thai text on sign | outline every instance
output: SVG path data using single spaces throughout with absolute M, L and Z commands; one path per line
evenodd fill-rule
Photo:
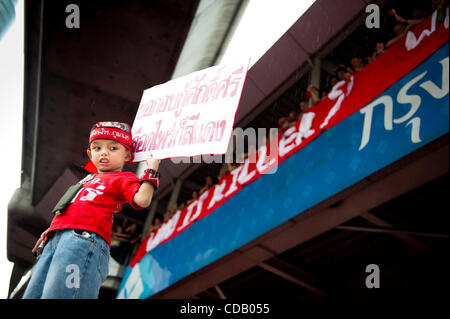
M 231 65 L 220 65 L 201 70 L 153 87 L 144 91 L 132 128 L 133 142 L 136 162 L 145 160 L 149 153 L 160 159 L 175 157 L 195 156 L 205 154 L 222 154 L 226 153 L 234 122 L 248 67 L 248 60 L 246 63 Z

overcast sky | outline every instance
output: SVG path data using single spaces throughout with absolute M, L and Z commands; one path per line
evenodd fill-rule
M 2 147 L 1 166 L 3 170 L 0 194 L 0 298 L 7 298 L 10 277 L 13 264 L 6 259 L 7 215 L 7 205 L 16 188 L 20 187 L 21 153 L 22 139 L 23 81 L 23 0 L 19 0 L 16 9 L 16 18 L 13 24 L 0 41 L 0 127 Z M 281 0 L 277 1 L 269 0 L 251 0 L 221 62 L 225 64 L 229 61 L 250 57 L 252 66 L 310 6 L 315 0 Z M 81 7 L 80 17 L 83 13 Z

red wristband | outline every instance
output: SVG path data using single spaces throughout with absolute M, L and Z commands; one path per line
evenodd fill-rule
M 158 188 L 160 179 L 160 173 L 152 169 L 146 169 L 144 175 L 141 179 L 141 183 L 145 181 L 147 181 L 151 183 L 154 186 L 155 190 Z

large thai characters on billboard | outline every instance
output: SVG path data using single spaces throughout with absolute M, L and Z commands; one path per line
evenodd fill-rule
M 249 61 L 241 64 L 214 66 L 170 81 L 161 85 L 157 85 L 144 91 L 133 125 L 132 131 L 136 162 L 145 160 L 149 153 L 159 159 L 210 154 L 222 154 L 226 152 L 233 127 L 234 121 L 245 79 Z

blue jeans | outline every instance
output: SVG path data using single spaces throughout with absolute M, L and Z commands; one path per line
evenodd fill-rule
M 109 245 L 102 237 L 94 233 L 88 233 L 80 234 L 72 229 L 66 229 L 62 230 L 56 230 L 45 246 L 39 259 L 33 270 L 31 278 L 23 296 L 24 299 L 73 299 L 77 298 L 82 299 L 93 299 L 97 298 L 101 285 L 108 275 L 109 265 Z

